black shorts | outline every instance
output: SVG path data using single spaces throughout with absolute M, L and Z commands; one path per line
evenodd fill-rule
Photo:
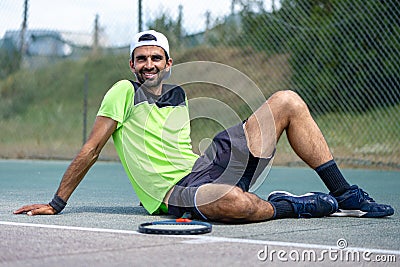
M 184 213 L 190 212 L 193 218 L 208 220 L 196 207 L 196 193 L 198 188 L 202 185 L 211 183 L 235 185 L 239 187 L 244 191 L 248 191 L 251 186 L 256 180 L 267 166 L 273 155 L 269 158 L 259 158 L 252 156 L 248 148 L 243 126 L 243 122 L 238 124 L 219 133 L 215 136 L 212 143 L 195 163 L 190 174 L 186 176 L 176 184 L 173 191 L 168 200 L 168 213 L 180 218 Z

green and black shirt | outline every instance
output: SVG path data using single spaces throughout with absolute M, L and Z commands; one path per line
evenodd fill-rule
M 161 96 L 155 96 L 142 89 L 139 84 L 128 80 L 123 80 L 116 83 L 106 94 L 97 115 L 111 118 L 118 122 L 117 129 L 113 134 L 113 141 L 120 159 L 138 197 L 147 211 L 151 214 L 158 212 L 165 194 L 180 180 L 189 173 L 198 157 L 192 150 L 190 134 L 190 123 L 187 98 L 183 89 L 179 86 L 163 85 L 163 92 Z

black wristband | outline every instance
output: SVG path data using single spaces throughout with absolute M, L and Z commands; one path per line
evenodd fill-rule
M 53 198 L 49 204 L 50 206 L 56 210 L 56 214 L 60 213 L 65 207 L 68 204 L 56 194 L 55 194 Z

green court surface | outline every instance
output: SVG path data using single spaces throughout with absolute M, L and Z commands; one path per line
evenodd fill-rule
M 237 224 L 231 225 L 215 223 L 210 234 L 194 236 L 171 236 L 145 235 L 137 232 L 138 225 L 143 222 L 171 218 L 167 216 L 149 216 L 141 206 L 119 162 L 97 162 L 71 197 L 66 208 L 62 214 L 54 216 L 39 216 L 13 215 L 12 211 L 23 205 L 35 203 L 49 203 L 68 164 L 63 161 L 34 161 L 0 160 L 0 266 L 136 266 L 140 265 L 157 266 L 267 266 L 279 265 L 285 262 L 303 266 L 360 265 L 375 266 L 379 264 L 397 267 L 400 261 L 400 234 L 398 209 L 400 209 L 400 172 L 394 171 L 343 169 L 344 174 L 352 184 L 357 184 L 368 192 L 376 201 L 391 204 L 395 210 L 395 214 L 387 218 L 374 219 L 343 217 L 329 217 L 314 219 L 287 219 L 248 224 Z M 312 169 L 300 168 L 273 167 L 268 177 L 256 192 L 261 198 L 266 198 L 270 191 L 285 190 L 297 194 L 313 191 L 327 192 L 324 186 Z

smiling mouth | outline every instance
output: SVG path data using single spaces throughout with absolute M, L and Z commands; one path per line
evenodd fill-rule
M 144 78 L 147 79 L 151 79 L 156 77 L 157 75 L 157 73 L 143 73 Z

